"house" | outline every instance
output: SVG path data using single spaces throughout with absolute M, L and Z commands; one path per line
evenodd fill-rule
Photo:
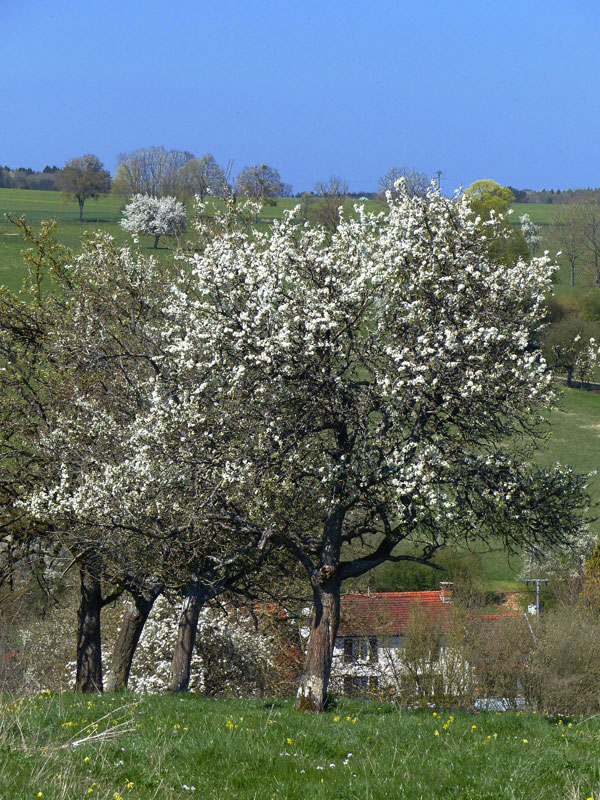
M 448 682 L 449 656 L 445 634 L 451 622 L 452 583 L 442 582 L 438 590 L 417 592 L 349 594 L 342 597 L 340 623 L 334 645 L 331 683 L 334 691 L 352 694 L 378 689 L 399 692 L 405 689 L 425 695 L 441 689 Z

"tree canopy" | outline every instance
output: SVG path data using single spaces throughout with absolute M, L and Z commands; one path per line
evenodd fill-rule
M 105 169 L 103 164 L 98 157 L 92 154 L 82 156 L 72 159 L 66 163 L 62 170 L 58 172 L 56 179 L 56 186 L 67 195 L 77 198 L 79 206 L 79 218 L 81 222 L 85 200 L 89 198 L 96 198 L 111 192 L 111 180 L 110 173 Z
M 388 214 L 360 214 L 358 219 L 342 219 L 336 231 L 299 226 L 290 212 L 267 234 L 233 227 L 226 211 L 209 222 L 199 218 L 202 246 L 187 257 L 187 268 L 168 290 L 156 335 L 164 355 L 131 389 L 144 400 L 127 424 L 118 426 L 119 446 L 106 461 L 100 449 L 91 459 L 62 458 L 58 482 L 32 493 L 25 507 L 47 525 L 73 513 L 129 527 L 143 515 L 152 520 L 173 512 L 205 520 L 209 530 L 228 531 L 262 549 L 267 544 L 281 550 L 303 569 L 313 597 L 314 612 L 298 703 L 301 707 L 322 710 L 327 688 L 343 582 L 387 561 L 418 561 L 435 567 L 437 552 L 447 543 L 501 542 L 509 549 L 567 543 L 580 534 L 585 481 L 564 468 L 541 470 L 531 464 L 530 454 L 545 425 L 538 410 L 552 402 L 551 377 L 536 343 L 552 268 L 546 257 L 507 266 L 491 259 L 489 242 L 509 235 L 500 221 L 474 219 L 469 197 L 450 200 L 432 191 L 426 198 L 403 194 L 391 199 Z M 85 424 L 77 434 L 101 442 L 115 436 L 114 420 L 104 412 L 102 396 L 82 396 Z M 68 453 L 72 414 L 63 412 L 56 441 Z M 168 362 L 170 379 L 156 380 Z
M 187 215 L 185 206 L 174 197 L 156 197 L 140 194 L 136 194 L 125 207 L 120 225 L 131 234 L 146 234 L 154 237 L 154 247 L 156 250 L 161 235 L 176 236 L 184 229 Z
M 284 189 L 284 185 L 276 168 L 270 166 L 266 164 L 245 167 L 238 175 L 236 181 L 236 189 L 239 194 L 243 196 L 260 200 L 262 203 L 273 204 L 275 198 L 281 195 Z

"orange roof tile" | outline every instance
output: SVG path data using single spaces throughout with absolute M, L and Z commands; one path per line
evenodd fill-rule
M 341 597 L 341 616 L 338 635 L 342 636 L 346 635 L 393 634 L 404 634 L 411 615 L 417 608 L 423 610 L 430 621 L 443 623 L 450 606 L 449 602 L 442 602 L 439 590 L 395 593 L 348 594 Z

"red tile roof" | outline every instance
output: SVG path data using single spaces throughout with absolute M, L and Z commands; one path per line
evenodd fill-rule
M 404 634 L 411 614 L 421 609 L 426 615 L 428 621 L 442 624 L 451 606 L 449 602 L 443 602 L 439 589 L 431 591 L 394 593 L 349 594 L 341 597 L 341 618 L 337 635 Z

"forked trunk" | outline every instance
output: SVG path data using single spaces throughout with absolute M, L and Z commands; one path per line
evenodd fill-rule
M 172 663 L 169 691 L 174 692 L 186 691 L 189 687 L 191 663 L 196 636 L 199 614 L 207 596 L 206 590 L 197 582 L 193 582 L 188 585 L 181 612 Z
M 102 692 L 101 632 L 100 621 L 102 605 L 101 580 L 98 573 L 89 562 L 83 561 L 80 565 L 80 576 L 81 584 L 80 605 L 78 613 L 77 665 L 75 691 L 80 692 Z
M 297 695 L 296 709 L 322 713 L 325 705 L 331 670 L 334 644 L 340 617 L 340 595 L 341 581 L 336 574 L 321 583 L 313 585 L 314 611 L 305 659 L 304 671 L 301 677 Z
M 140 591 L 131 591 L 134 604 L 127 610 L 122 619 L 119 634 L 114 648 L 111 668 L 106 683 L 106 688 L 111 691 L 126 689 L 134 655 L 145 623 L 156 600 L 164 588 L 158 584 L 147 589 Z

